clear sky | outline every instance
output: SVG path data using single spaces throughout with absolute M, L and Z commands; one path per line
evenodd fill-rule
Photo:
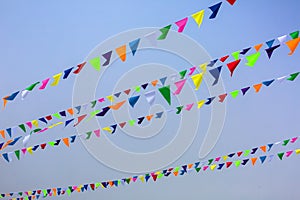
M 147 27 L 162 27 L 216 3 L 219 1 L 140 1 L 136 0 L 122 1 L 90 1 L 13 1 L 0 3 L 0 57 L 1 61 L 0 96 L 2 97 L 24 87 L 60 72 L 83 61 L 98 44 L 112 36 L 131 29 Z M 298 199 L 299 193 L 297 186 L 300 175 L 298 171 L 299 157 L 294 156 L 281 162 L 277 159 L 264 165 L 250 166 L 212 172 L 186 175 L 181 177 L 162 179 L 156 182 L 130 184 L 122 187 L 83 193 L 73 193 L 71 197 L 51 197 L 55 199 L 126 199 L 139 198 L 148 199 L 161 198 L 177 199 L 188 198 L 221 199 Z M 269 88 L 264 87 L 260 93 L 255 94 L 253 90 L 244 97 L 239 96 L 226 102 L 226 118 L 220 139 L 213 150 L 205 159 L 278 141 L 299 135 L 300 126 L 298 122 L 300 118 L 299 97 L 300 86 L 298 80 L 294 82 L 275 83 Z M 258 0 L 246 1 L 238 0 L 233 7 L 224 1 L 216 19 L 209 21 L 207 13 L 200 29 L 190 20 L 184 33 L 203 46 L 212 58 L 217 58 L 241 49 L 299 30 L 300 15 L 298 15 L 300 4 L 298 0 L 274 1 L 269 0 L 263 1 Z M 31 190 L 42 188 L 60 187 L 121 178 L 133 175 L 111 169 L 94 158 L 79 141 L 69 149 L 62 146 L 38 151 L 32 155 L 27 155 L 23 160 L 8 163 L 0 158 L 0 170 L 1 174 L 0 193 Z M 19 99 L 0 112 L 0 130 L 11 126 L 71 107 L 75 76 L 54 87 L 50 87 L 46 90 L 33 92 L 23 101 Z M 222 68 L 222 78 L 227 92 L 263 81 L 300 71 L 299 64 L 300 48 L 291 56 L 287 55 L 290 50 L 285 46 L 274 52 L 270 61 L 264 52 L 254 68 L 240 65 L 231 79 L 226 68 Z M 97 94 L 104 95 L 114 87 L 114 80 L 119 80 L 122 74 L 141 63 L 161 62 L 178 71 L 187 68 L 186 62 L 168 54 L 144 51 L 136 60 L 129 63 L 116 62 L 106 73 L 98 87 Z M 194 142 L 181 158 L 168 166 L 175 166 L 198 161 L 199 149 L 210 122 L 210 108 L 206 107 L 201 112 L 201 124 Z M 77 130 L 70 128 L 63 129 L 58 127 L 46 133 L 38 135 L 30 140 L 30 146 L 74 134 Z M 169 116 L 168 123 L 158 134 L 167 136 L 144 147 L 153 150 L 171 138 L 170 132 L 175 129 L 178 116 Z M 140 144 L 121 139 L 115 134 L 111 140 L 129 150 L 144 152 L 143 146 L 148 140 L 142 140 Z M 198 93 L 197 97 L 204 98 L 208 96 L 207 86 L 203 86 L 203 93 Z M 300 148 L 297 142 L 286 149 L 277 148 L 284 151 Z M 16 146 L 7 148 L 7 151 L 13 151 Z M 105 122 L 113 124 L 112 119 Z M 190 54 L 198 54 L 191 50 Z

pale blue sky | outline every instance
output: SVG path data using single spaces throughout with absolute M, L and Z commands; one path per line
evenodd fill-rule
M 14 91 L 55 74 L 82 61 L 95 46 L 109 37 L 130 29 L 146 27 L 163 27 L 197 11 L 212 5 L 219 1 L 137 1 L 91 1 L 65 1 L 61 2 L 47 1 L 13 1 L 0 3 L 0 57 L 1 61 L 0 96 L 4 96 Z M 193 174 L 181 177 L 164 179 L 146 184 L 137 183 L 106 190 L 100 189 L 94 192 L 75 193 L 70 197 L 63 196 L 52 199 L 120 199 L 141 198 L 146 199 L 163 198 L 178 199 L 192 197 L 196 198 L 215 199 L 296 199 L 300 195 L 296 185 L 300 175 L 297 171 L 300 161 L 294 154 L 293 157 L 284 161 L 276 161 L 260 166 L 226 170 L 218 172 Z M 295 83 L 277 84 L 256 94 L 252 90 L 247 96 L 228 101 L 225 125 L 221 137 L 213 151 L 209 154 L 209 158 L 235 151 L 242 150 L 299 135 L 299 94 L 300 88 L 298 79 Z M 210 21 L 207 14 L 200 29 L 189 20 L 185 33 L 202 45 L 214 59 L 227 54 L 289 33 L 299 29 L 299 1 L 293 0 L 281 1 L 261 0 L 245 1 L 238 0 L 232 8 L 228 3 L 224 2 L 216 19 Z M 0 160 L 0 169 L 2 177 L 0 183 L 0 193 L 31 190 L 40 188 L 61 187 L 102 180 L 122 178 L 130 175 L 109 169 L 97 161 L 87 152 L 82 144 L 79 142 L 69 149 L 61 147 L 40 151 L 17 162 L 7 163 Z M 23 122 L 70 107 L 72 103 L 72 92 L 74 76 L 56 87 L 40 92 L 34 92 L 23 101 L 17 100 L 0 113 L 0 129 L 10 127 Z M 238 68 L 233 78 L 229 78 L 229 72 L 223 67 L 222 76 L 227 92 L 262 81 L 299 71 L 299 60 L 300 52 L 298 48 L 293 56 L 288 56 L 288 47 L 283 47 L 276 51 L 270 62 L 264 54 L 254 68 L 243 66 Z M 197 161 L 199 148 L 209 122 L 209 107 L 201 113 L 204 125 L 191 147 L 173 166 Z M 42 141 L 48 141 L 74 133 L 74 129 L 59 129 L 32 139 L 31 144 L 38 144 Z M 174 61 L 168 64 L 178 70 L 185 69 L 184 62 L 179 63 Z M 116 66 L 108 74 L 112 76 L 119 73 Z M 150 63 L 152 58 L 147 58 L 144 53 L 137 64 L 145 57 Z M 207 91 L 204 91 L 201 97 L 206 97 Z M 160 59 L 165 60 L 170 57 L 166 56 Z M 299 147 L 296 143 L 291 149 Z

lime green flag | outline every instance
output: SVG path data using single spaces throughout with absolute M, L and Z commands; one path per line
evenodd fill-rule
M 66 191 L 69 196 L 71 195 L 71 191 L 69 187 L 67 190 L 68 191 Z
M 246 56 L 246 58 L 248 62 L 245 64 L 248 66 L 253 67 L 257 61 L 260 56 L 260 52 L 259 51 L 255 53 L 248 56 Z
M 130 126 L 134 126 L 134 125 L 136 121 L 137 120 L 129 120 L 128 122 Z
M 161 88 L 159 88 L 159 90 L 161 94 L 165 99 L 168 103 L 170 106 L 171 104 L 171 98 L 170 85 L 166 86 L 165 86 Z
M 92 66 L 93 66 L 95 70 L 99 71 L 101 67 L 100 64 L 100 57 L 96 57 L 94 58 L 89 61 Z
M 59 113 L 55 113 L 51 116 L 57 117 L 55 118 L 61 119 L 61 117 Z
M 135 90 L 136 92 L 140 92 L 141 91 L 141 87 L 139 86 L 135 86 Z
M 158 40 L 164 40 L 166 38 L 169 31 L 172 25 L 171 24 L 165 27 L 160 29 L 161 34 L 162 33 L 157 39 Z
M 240 166 L 241 162 L 241 160 L 237 160 L 236 162 L 235 160 L 235 166 L 238 167 Z
M 239 92 L 239 90 L 237 90 L 230 92 L 230 93 L 232 97 L 232 98 L 236 98 L 238 96 Z
M 249 155 L 251 151 L 249 150 L 245 150 L 244 152 L 244 156 L 248 156 Z
M 55 141 L 51 141 L 47 143 L 51 146 L 54 146 L 56 142 Z
M 237 60 L 239 59 L 240 51 L 235 51 L 237 52 L 233 52 L 232 55 L 236 61 Z

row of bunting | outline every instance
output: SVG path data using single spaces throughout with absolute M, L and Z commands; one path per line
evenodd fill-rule
M 4 109 L 7 101 L 13 101 L 18 94 L 20 94 L 23 100 L 36 86 L 40 90 L 44 90 L 49 83 L 51 87 L 52 86 L 57 86 L 61 79 L 67 79 L 71 74 L 78 75 L 88 62 L 84 62 L 79 64 L 75 67 L 71 67 L 57 74 L 53 75 L 53 77 L 45 79 L 41 81 L 37 81 L 24 89 L 20 90 L 2 98 L 4 102 Z M 113 53 L 116 53 L 120 59 L 124 62 L 126 61 L 127 49 L 129 47 L 132 54 L 134 56 L 137 50 L 139 45 L 142 38 L 138 38 L 129 42 L 128 43 L 128 47 L 126 43 L 120 46 L 115 49 L 102 54 L 103 59 L 99 56 L 89 60 L 89 64 L 96 70 L 100 72 L 101 66 L 105 67 L 109 66 L 111 58 Z M 199 28 L 202 23 L 205 12 L 205 8 L 195 13 L 176 22 L 174 24 L 178 28 L 176 28 L 179 33 L 183 32 L 187 24 L 188 20 L 192 18 L 196 23 Z M 169 32 L 173 24 L 171 24 L 166 26 L 160 29 L 159 30 L 159 34 L 157 37 L 157 31 L 147 34 L 143 37 L 151 43 L 156 43 L 157 40 L 162 40 L 166 39 Z M 217 15 L 220 9 L 223 2 L 220 2 L 208 7 L 211 12 L 209 19 L 214 19 Z M 227 0 L 228 4 L 234 5 L 235 0 Z M 100 60 L 105 59 L 101 64 Z
M 230 153 L 225 156 L 221 156 L 205 161 L 192 163 L 153 172 L 145 174 L 128 177 L 115 180 L 111 180 L 86 184 L 74 185 L 69 186 L 65 187 L 57 187 L 45 189 L 39 189 L 27 191 L 17 192 L 4 193 L 0 194 L 0 198 L 8 197 L 12 199 L 36 199 L 49 197 L 54 196 L 60 196 L 66 194 L 71 195 L 74 191 L 80 192 L 93 191 L 98 188 L 107 188 L 116 187 L 127 184 L 134 183 L 140 180 L 140 182 L 145 183 L 149 182 L 151 179 L 155 182 L 159 179 L 164 177 L 166 178 L 172 175 L 176 177 L 193 173 L 193 172 L 200 173 L 198 172 L 219 171 L 231 168 L 235 165 L 235 168 L 239 168 L 241 166 L 256 166 L 259 162 L 262 166 L 265 163 L 270 162 L 276 158 L 281 161 L 286 158 L 290 158 L 294 154 L 300 154 L 300 149 L 278 152 L 274 154 L 263 154 L 259 156 L 253 156 L 257 151 L 258 147 L 251 150 L 239 151 L 235 153 Z M 244 158 L 240 158 L 241 155 L 246 152 L 252 152 L 251 157 Z M 270 150 L 264 145 L 259 148 L 265 153 Z M 231 160 L 229 159 L 231 155 L 237 155 L 238 159 L 236 160 Z M 291 140 L 285 140 L 282 145 L 286 145 Z M 269 143 L 273 145 L 278 143 Z
M 244 87 L 238 90 L 234 90 L 231 92 L 222 94 L 195 102 L 184 105 L 177 106 L 175 109 L 171 109 L 167 111 L 169 113 L 174 111 L 176 114 L 180 114 L 183 110 L 190 111 L 196 104 L 198 109 L 205 105 L 209 106 L 218 96 L 218 102 L 223 103 L 228 95 L 228 94 L 234 99 L 241 93 L 244 97 L 248 91 L 252 88 L 254 89 L 255 93 L 257 93 L 261 90 L 262 86 L 268 87 L 275 81 L 281 82 L 284 81 L 293 81 L 299 76 L 300 72 L 298 72 L 288 75 L 290 76 L 284 76 L 265 81 L 263 81 L 260 83 L 252 85 L 253 86 Z M 84 120 L 89 120 L 96 116 L 104 117 L 113 106 L 118 107 L 118 109 L 124 104 L 126 100 L 124 100 L 114 105 L 102 108 L 102 110 L 96 110 L 91 112 L 88 118 L 88 114 L 80 115 L 82 116 L 77 117 L 77 121 L 74 117 L 63 122 L 58 122 L 47 127 L 43 128 L 37 126 L 36 128 L 31 131 L 28 135 L 24 136 L 23 142 L 23 145 L 25 148 L 33 132 L 34 133 L 41 133 L 51 129 L 59 125 L 64 125 L 65 128 L 73 122 L 74 122 L 73 126 L 76 126 Z M 126 125 L 133 126 L 137 124 L 141 126 L 143 122 L 147 121 L 149 122 L 153 117 L 156 119 L 160 119 L 164 113 L 163 111 L 158 112 L 126 121 L 120 122 L 103 128 L 103 130 L 111 134 L 114 134 L 118 128 L 124 128 Z M 5 142 L 0 143 L 0 150 L 2 150 L 9 146 L 14 146 L 23 136 L 19 136 L 9 140 Z M 128 103 L 133 107 L 137 102 L 140 97 L 139 95 L 138 98 L 132 97 L 128 99 Z M 7 134 L 11 137 L 13 128 L 6 129 Z M 20 128 L 26 133 L 25 125 L 24 124 L 17 126 Z M 47 118 L 40 121 L 48 123 L 46 119 L 49 121 L 53 119 Z M 5 132 L 3 129 L 1 132 L 4 139 L 5 137 Z M 92 132 L 88 132 L 87 139 L 90 137 Z M 31 125 L 29 128 L 33 128 L 31 123 L 25 123 Z M 132 98 L 135 98 L 134 103 L 132 102 Z

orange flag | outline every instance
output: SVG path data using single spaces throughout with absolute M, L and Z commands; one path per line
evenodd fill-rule
M 254 47 L 256 51 L 259 51 L 260 49 L 263 45 L 264 44 L 257 44 L 259 45 L 255 45 Z
M 147 120 L 150 121 L 152 119 L 153 115 L 154 114 L 146 116 Z
M 122 45 L 124 46 L 121 46 L 117 48 L 116 47 L 116 51 L 120 58 L 123 62 L 126 60 L 126 45 Z
M 70 147 L 69 138 L 64 138 L 62 139 L 64 143 L 67 147 Z
M 257 160 L 257 157 L 253 158 L 251 158 L 252 164 L 254 166 Z
M 158 81 L 159 80 L 155 80 L 150 83 L 155 87 L 157 85 Z
M 122 102 L 117 103 L 114 105 L 109 106 L 109 108 L 113 109 L 114 110 L 118 110 L 126 101 L 125 99 L 124 101 L 120 101 Z
M 5 138 L 5 131 L 4 130 L 0 130 L 0 133 L 3 138 L 4 140 Z
M 289 47 L 290 51 L 288 55 L 292 55 L 297 47 L 300 41 L 300 38 L 296 38 L 291 40 L 290 40 L 286 42 L 286 45 Z
M 70 115 L 73 115 L 74 113 L 73 109 L 71 108 L 70 108 L 67 110 Z
M 260 149 L 264 152 L 266 152 L 266 146 L 261 146 Z
M 256 93 L 258 93 L 260 90 L 262 86 L 262 83 L 258 84 L 253 85 L 254 88 Z

